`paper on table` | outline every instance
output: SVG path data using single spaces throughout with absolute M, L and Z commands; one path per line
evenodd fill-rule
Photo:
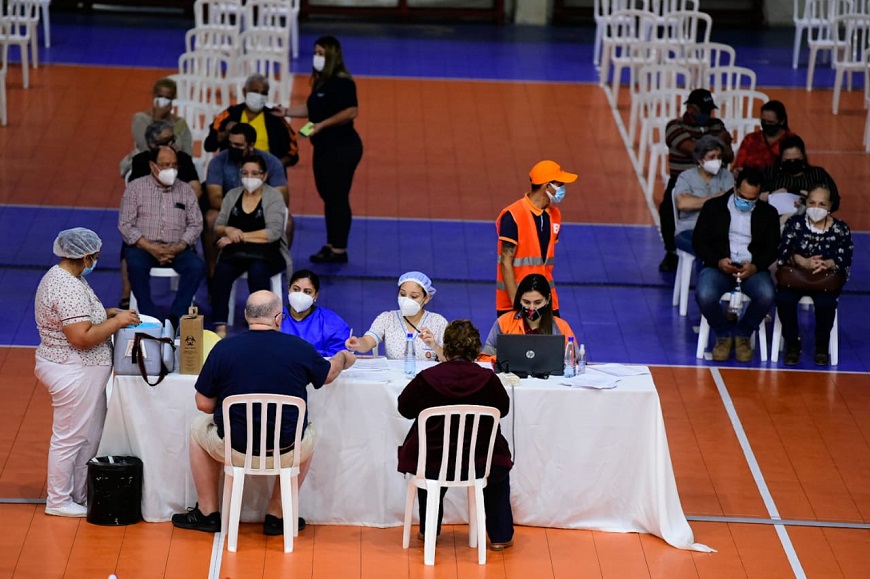
M 650 374 L 649 368 L 642 366 L 630 366 L 614 363 L 607 363 L 605 364 L 598 364 L 587 366 L 587 371 L 598 372 L 613 376 L 620 377 L 644 375 Z
M 794 214 L 797 210 L 794 203 L 801 198 L 801 196 L 793 193 L 785 192 L 777 192 L 775 193 L 770 193 L 768 197 L 768 203 L 778 210 L 779 215 L 789 215 Z
M 360 372 L 364 371 L 368 372 L 375 371 L 379 372 L 384 371 L 389 371 L 390 367 L 386 357 L 371 357 L 357 356 L 354 365 L 343 372 Z
M 571 378 L 559 378 L 559 384 L 575 388 L 610 389 L 615 388 L 620 380 L 620 378 L 600 373 L 592 373 L 588 372 Z

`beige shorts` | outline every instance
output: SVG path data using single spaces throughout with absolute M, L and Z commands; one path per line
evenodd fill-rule
M 193 421 L 191 428 L 191 441 L 205 450 L 212 458 L 221 463 L 225 463 L 225 446 L 224 439 L 218 436 L 218 431 L 212 415 L 202 414 Z M 316 434 L 311 422 L 309 421 L 300 445 L 299 464 L 304 464 L 311 460 L 316 442 Z M 287 467 L 295 466 L 295 449 L 281 455 L 281 467 Z M 243 466 L 245 458 L 244 453 L 233 450 L 233 462 L 235 466 Z M 254 455 L 252 466 L 259 469 L 259 458 Z M 266 468 L 271 468 L 273 460 L 269 458 L 266 462 Z

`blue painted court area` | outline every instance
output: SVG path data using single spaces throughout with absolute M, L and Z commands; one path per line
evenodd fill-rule
M 494 321 L 495 235 L 494 223 L 480 222 L 356 219 L 350 236 L 351 262 L 346 265 L 313 265 L 306 258 L 318 249 L 325 235 L 322 217 L 296 216 L 295 269 L 310 267 L 322 277 L 320 304 L 338 312 L 358 334 L 364 332 L 379 312 L 396 308 L 396 278 L 406 270 L 421 270 L 431 276 L 438 291 L 429 308 L 451 319 L 470 318 L 485 336 Z M 696 327 L 700 319 L 696 304 L 690 300 L 689 316 L 683 319 L 671 305 L 672 275 L 660 274 L 655 269 L 661 254 L 658 232 L 654 227 L 581 224 L 565 224 L 557 252 L 556 278 L 562 302 L 562 315 L 586 344 L 591 360 L 657 364 L 710 364 L 695 359 Z M 120 247 L 116 210 L 0 206 L 0 229 L 21 231 L 21 244 L 0 247 L 0 344 L 37 345 L 38 339 L 33 320 L 33 296 L 42 274 L 55 262 L 48 233 L 77 225 L 95 229 L 104 241 L 100 263 L 89 279 L 105 305 L 114 306 L 120 293 L 118 258 Z M 856 264 L 840 304 L 840 371 L 870 371 L 870 344 L 864 329 L 870 322 L 870 310 L 865 306 L 870 289 L 870 233 L 855 234 Z M 167 310 L 171 300 L 167 279 L 151 282 L 157 303 Z M 211 311 L 204 286 L 196 298 L 209 324 Z M 239 291 L 236 330 L 244 327 L 242 310 L 247 291 Z M 804 318 L 805 339 L 811 343 L 809 311 Z M 814 368 L 808 355 L 804 357 L 802 368 Z

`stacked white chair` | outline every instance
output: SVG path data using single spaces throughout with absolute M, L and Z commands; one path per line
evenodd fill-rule
M 602 59 L 600 71 L 600 84 L 605 87 L 610 83 L 610 69 L 613 65 L 612 82 L 608 95 L 614 107 L 618 101 L 618 94 L 621 83 L 622 70 L 631 66 L 633 49 L 637 45 L 655 40 L 656 26 L 656 17 L 651 11 L 633 10 L 617 10 L 609 18 L 605 29 L 602 44 Z
M 827 17 L 827 5 L 830 0 L 793 0 L 793 20 L 795 28 L 795 34 L 793 50 L 793 60 L 792 65 L 795 70 L 798 66 L 800 49 L 802 42 L 803 34 L 806 30 L 808 42 L 813 30 L 828 26 Z
M 18 46 L 20 53 L 20 58 L 22 69 L 22 88 L 29 88 L 29 68 L 31 64 L 34 69 L 38 68 L 38 34 L 39 12 L 40 5 L 38 0 L 9 0 L 5 6 L 5 12 L 0 19 L 4 24 L 4 28 L 0 34 L 0 45 L 4 51 L 10 46 Z
M 833 53 L 843 48 L 843 44 L 839 42 L 834 25 L 834 21 L 838 16 L 852 13 L 854 6 L 854 0 L 820 0 L 816 2 L 808 3 L 807 8 L 815 11 L 810 15 L 810 19 L 818 24 L 808 28 L 808 37 L 809 55 L 806 88 L 808 92 L 812 90 L 815 67 L 818 53 L 823 51 Z
M 681 88 L 662 89 L 644 96 L 641 107 L 644 112 L 641 131 L 641 154 L 647 155 L 645 151 L 649 149 L 649 160 L 646 169 L 647 173 L 644 187 L 644 191 L 648 204 L 652 204 L 656 175 L 660 175 L 663 182 L 667 183 L 669 178 L 668 167 L 668 147 L 666 143 L 666 126 L 671 120 L 680 117 L 686 95 L 686 90 Z
M 289 102 L 292 89 L 292 77 L 289 64 L 290 49 L 289 44 L 289 31 L 285 29 L 255 28 L 249 28 L 242 33 L 240 39 L 242 54 L 240 61 L 239 81 L 237 85 L 237 98 L 240 102 L 243 98 L 241 92 L 245 78 L 252 74 L 257 73 L 263 75 L 269 82 L 270 87 L 268 98 L 269 102 Z
M 193 7 L 194 11 L 195 28 L 216 28 L 241 33 L 244 8 L 242 0 L 196 0 Z
M 298 58 L 299 44 L 298 19 L 300 8 L 300 0 L 248 0 L 245 6 L 245 29 L 272 29 L 287 31 L 293 59 Z
M 699 43 L 686 45 L 672 58 L 672 62 L 690 69 L 692 73 L 692 86 L 700 87 L 708 69 L 713 67 L 732 66 L 736 65 L 736 51 L 731 45 L 715 42 L 701 42 Z
M 716 94 L 722 91 L 728 91 L 742 89 L 755 90 L 757 78 L 755 72 L 750 68 L 738 66 L 709 67 L 702 78 L 701 87 L 707 89 Z
M 655 41 L 640 43 L 631 47 L 629 51 L 629 67 L 630 75 L 629 86 L 631 106 L 628 127 L 628 139 L 630 143 L 634 144 L 639 124 L 639 98 L 643 93 L 643 84 L 640 77 L 642 70 L 649 66 L 662 65 L 673 58 L 672 49 L 667 43 Z
M 205 51 L 215 51 L 225 53 L 228 57 L 237 58 L 240 52 L 240 44 L 239 33 L 234 30 L 222 27 L 203 27 L 189 29 L 185 35 L 185 44 L 186 52 Z
M 666 115 L 671 115 L 669 121 L 679 116 L 683 98 L 688 90 L 691 74 L 687 68 L 671 64 L 655 64 L 641 67 L 636 74 L 636 93 L 633 92 L 631 116 L 636 116 L 641 127 L 638 149 L 639 168 L 642 173 L 648 150 L 654 141 L 653 128 L 656 119 L 662 119 Z M 661 91 L 677 91 L 682 96 L 678 96 L 673 92 L 662 93 Z M 654 96 L 659 95 L 664 98 L 658 99 Z
M 835 75 L 832 105 L 832 111 L 834 115 L 838 114 L 840 96 L 845 75 L 849 91 L 851 91 L 853 73 L 864 73 L 866 69 L 866 56 L 870 47 L 870 15 L 864 14 L 851 14 L 836 17 L 833 22 L 832 27 L 837 48 L 833 53 L 833 67 L 835 71 Z
M 673 306 L 679 306 L 679 314 L 682 318 L 687 316 L 689 292 L 690 288 L 692 272 L 694 268 L 695 255 L 686 251 L 677 248 L 678 262 L 673 290 L 672 303 Z M 673 203 L 674 221 L 676 224 L 678 215 L 678 209 L 675 202 Z
M 649 0 L 594 0 L 593 13 L 596 27 L 594 45 L 593 63 L 596 67 L 600 64 L 600 60 L 604 33 L 612 13 L 619 10 L 634 9 L 646 11 L 650 11 Z
M 719 108 L 718 115 L 732 136 L 732 145 L 735 154 L 746 135 L 754 131 L 759 123 L 757 116 L 757 112 L 763 104 L 769 101 L 769 97 L 764 93 L 755 90 L 743 89 L 733 89 L 717 92 L 715 96 L 715 100 Z
M 659 27 L 658 38 L 680 47 L 687 47 L 701 43 L 709 43 L 712 30 L 712 18 L 707 14 L 699 11 L 685 10 L 679 10 L 664 14 L 661 18 Z

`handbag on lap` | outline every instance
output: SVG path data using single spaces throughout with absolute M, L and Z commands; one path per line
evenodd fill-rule
M 832 292 L 839 291 L 843 286 L 845 282 L 845 277 L 838 272 L 830 270 L 814 273 L 802 268 L 790 265 L 783 265 L 778 268 L 776 272 L 776 280 L 778 285 L 782 287 L 807 290 L 817 292 Z

